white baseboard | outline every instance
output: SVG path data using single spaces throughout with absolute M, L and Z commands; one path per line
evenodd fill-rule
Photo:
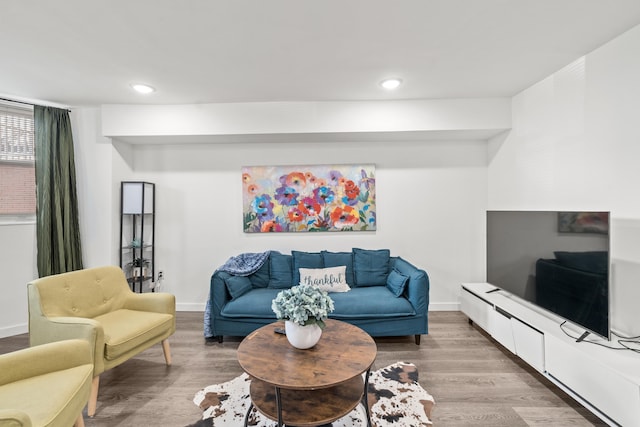
M 458 302 L 443 302 L 441 303 L 430 303 L 429 306 L 429 311 L 460 311 L 460 303 Z
M 199 311 L 204 312 L 206 305 L 206 303 L 176 303 L 176 311 L 183 311 L 188 312 Z
M 8 327 L 4 327 L 0 328 L 0 338 L 8 337 L 22 334 L 27 333 L 28 333 L 28 324 L 24 324 L 16 325 Z

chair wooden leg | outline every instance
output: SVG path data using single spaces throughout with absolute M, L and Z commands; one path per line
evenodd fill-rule
M 90 395 L 87 408 L 87 415 L 92 418 L 95 414 L 97 405 L 97 400 L 99 385 L 99 375 L 93 378 L 92 382 Z
M 166 339 L 162 341 L 162 346 L 166 363 L 168 366 L 172 364 L 170 347 L 168 339 Z
M 85 427 L 84 420 L 82 413 L 80 413 L 80 414 L 76 421 L 74 425 L 74 427 Z

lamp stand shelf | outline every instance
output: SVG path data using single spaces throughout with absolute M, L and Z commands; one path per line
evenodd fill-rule
M 124 271 L 133 292 L 144 292 L 145 283 L 153 292 L 155 279 L 155 184 L 141 181 L 123 181 L 121 185 L 121 210 L 120 233 L 120 266 Z

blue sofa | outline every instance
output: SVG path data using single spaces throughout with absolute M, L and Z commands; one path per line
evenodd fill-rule
M 420 335 L 428 333 L 429 280 L 427 273 L 399 257 L 392 257 L 387 249 L 373 250 L 355 248 L 350 252 L 308 252 L 292 251 L 291 255 L 271 251 L 258 269 L 249 274 L 233 274 L 223 268 L 216 270 L 211 278 L 209 299 L 205 316 L 205 339 L 209 342 L 215 341 L 222 342 L 224 336 L 246 336 L 256 329 L 277 320 L 271 308 L 272 301 L 281 290 L 299 284 L 299 268 L 320 269 L 345 266 L 345 280 L 351 290 L 344 292 L 330 292 L 336 309 L 328 317 L 350 323 L 361 328 L 373 337 L 415 335 L 415 343 L 420 345 Z

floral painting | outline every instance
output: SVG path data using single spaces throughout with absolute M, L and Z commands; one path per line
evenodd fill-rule
M 282 232 L 343 231 L 367 231 L 376 230 L 375 190 L 375 167 L 371 165 L 322 165 L 318 166 L 254 166 L 242 168 L 243 211 L 243 219 L 244 233 Z
M 561 232 L 586 233 L 609 234 L 609 212 L 558 212 L 558 231 Z

